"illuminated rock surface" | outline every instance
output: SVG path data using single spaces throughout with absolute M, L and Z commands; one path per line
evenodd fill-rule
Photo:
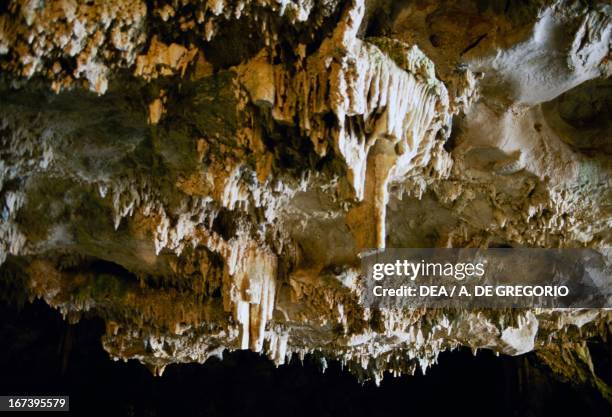
M 545 363 L 565 378 L 593 385 L 610 398 L 610 389 L 594 372 L 585 339 L 609 336 L 612 315 L 604 310 L 456 311 L 416 310 L 393 313 L 370 310 L 358 304 L 355 282 L 361 249 L 376 247 L 476 247 L 501 246 L 609 248 L 612 243 L 611 178 L 612 167 L 611 88 L 611 7 L 600 1 L 588 6 L 580 2 L 435 2 L 239 1 L 16 1 L 0 7 L 0 192 L 0 257 L 3 286 L 25 285 L 29 297 L 40 297 L 74 321 L 87 311 L 106 320 L 104 347 L 114 358 L 136 358 L 160 374 L 168 363 L 201 362 L 230 348 L 264 352 L 279 365 L 292 355 L 315 352 L 341 360 L 360 377 L 380 379 L 384 371 L 407 374 L 432 365 L 441 351 L 462 346 L 513 355 L 535 350 Z

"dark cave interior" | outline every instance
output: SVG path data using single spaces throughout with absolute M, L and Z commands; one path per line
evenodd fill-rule
M 372 381 L 361 384 L 337 362 L 331 361 L 323 374 L 319 360 L 311 354 L 302 362 L 295 355 L 290 364 L 278 367 L 264 357 L 248 351 L 226 353 L 223 360 L 212 359 L 204 364 L 169 365 L 162 377 L 155 377 L 143 366 L 134 360 L 113 362 L 102 348 L 100 340 L 105 324 L 99 319 L 85 318 L 75 325 L 68 324 L 57 311 L 38 300 L 19 307 L 5 303 L 1 305 L 0 346 L 0 395 L 22 394 L 70 395 L 70 415 L 141 416 L 383 416 L 426 415 L 547 416 L 579 415 L 610 416 L 610 406 L 593 390 L 557 381 L 532 353 L 516 357 L 495 357 L 491 352 L 481 351 L 475 356 L 467 349 L 443 353 L 438 364 L 423 375 L 395 377 L 387 375 L 379 388 Z M 610 363 L 599 362 L 601 376 L 610 376 Z

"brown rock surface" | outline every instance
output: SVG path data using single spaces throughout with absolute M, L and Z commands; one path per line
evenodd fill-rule
M 264 352 L 279 365 L 291 355 L 316 351 L 341 360 L 361 376 L 380 379 L 383 372 L 405 373 L 434 364 L 440 351 L 462 346 L 514 355 L 534 350 L 559 373 L 609 391 L 590 366 L 584 339 L 609 335 L 612 315 L 606 310 L 451 311 L 418 310 L 396 313 L 373 311 L 358 304 L 355 286 L 359 250 L 368 247 L 484 247 L 500 245 L 609 248 L 612 243 L 610 89 L 611 6 L 605 2 L 535 1 L 518 2 L 444 1 L 391 2 L 387 1 L 137 1 L 12 0 L 0 8 L 0 257 L 4 282 L 22 277 L 31 297 L 41 297 L 73 321 L 86 312 L 104 317 L 108 326 L 102 344 L 114 358 L 136 358 L 160 373 L 169 362 L 201 362 L 230 348 Z

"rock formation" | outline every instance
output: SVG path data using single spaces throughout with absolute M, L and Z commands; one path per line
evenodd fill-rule
M 249 349 L 266 354 L 279 365 L 292 355 L 317 352 L 321 357 L 339 359 L 362 378 L 382 379 L 383 372 L 410 373 L 434 364 L 440 351 L 461 346 L 512 355 L 536 350 L 544 362 L 567 379 L 592 384 L 610 397 L 610 389 L 595 373 L 585 340 L 609 335 L 612 318 L 608 310 L 415 310 L 396 312 L 368 309 L 358 303 L 359 251 L 374 247 L 482 247 L 501 246 L 609 248 L 612 243 L 611 19 L 612 7 L 606 2 L 530 0 L 367 1 L 307 0 L 115 0 L 13 0 L 0 7 L 0 253 L 3 292 L 22 287 L 23 298 L 41 297 L 73 322 L 85 314 L 103 317 L 108 328 L 101 343 L 114 359 L 138 359 L 159 374 L 168 363 L 201 362 L 228 349 Z

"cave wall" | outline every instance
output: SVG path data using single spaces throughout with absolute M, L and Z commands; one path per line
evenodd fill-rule
M 586 339 L 610 333 L 611 316 L 607 310 L 375 311 L 358 304 L 359 251 L 375 247 L 480 247 L 501 246 L 610 248 L 612 233 L 610 94 L 611 6 L 605 2 L 555 1 L 277 1 L 138 1 L 13 0 L 0 7 L 0 255 L 3 288 L 24 287 L 18 296 L 43 299 L 73 322 L 87 314 L 105 319 L 104 349 L 114 358 L 136 358 L 159 374 L 169 362 L 202 362 L 227 350 L 248 349 L 268 355 L 277 365 L 312 352 L 340 360 L 361 378 L 381 379 L 384 372 L 411 373 L 435 363 L 440 352 L 461 346 L 512 355 L 533 351 L 564 378 L 593 385 L 609 396 L 610 388 L 595 374 Z

